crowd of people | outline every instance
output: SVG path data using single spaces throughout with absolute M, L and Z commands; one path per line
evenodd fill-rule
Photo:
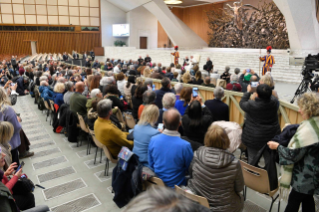
M 272 160 L 271 151 L 277 150 L 279 157 L 279 164 L 285 168 L 280 186 L 288 201 L 287 212 L 297 211 L 301 202 L 304 211 L 315 212 L 313 196 L 319 194 L 319 178 L 316 173 L 316 168 L 318 159 L 319 100 L 317 94 L 307 93 L 300 97 L 298 104 L 304 121 L 284 145 L 279 122 L 278 111 L 280 104 L 273 80 L 270 74 L 259 77 L 253 70 L 247 69 L 241 72 L 237 67 L 232 75 L 228 66 L 222 75 L 213 70 L 213 62 L 208 58 L 203 71 L 199 70 L 198 62 L 192 57 L 185 59 L 183 64 L 172 65 L 163 68 L 161 63 L 154 63 L 148 54 L 144 60 L 141 56 L 135 61 L 107 59 L 105 63 L 100 63 L 96 60 L 86 68 L 74 66 L 58 61 L 39 62 L 35 61 L 18 64 L 19 70 L 4 60 L 0 66 L 2 87 L 0 91 L 0 125 L 2 157 L 1 162 L 3 168 L 2 181 L 16 200 L 15 204 L 23 210 L 34 207 L 34 196 L 17 197 L 12 191 L 15 181 L 21 177 L 23 171 L 13 172 L 19 164 L 19 157 L 28 157 L 34 154 L 28 151 L 29 143 L 20 124 L 21 120 L 11 107 L 17 100 L 16 96 L 30 94 L 35 97 L 35 103 L 41 105 L 43 101 L 54 104 L 56 116 L 53 123 L 55 132 L 65 134 L 70 142 L 76 142 L 88 138 L 77 126 L 77 114 L 82 116 L 90 129 L 93 130 L 98 141 L 107 147 L 113 157 L 117 158 L 123 146 L 134 152 L 142 166 L 147 167 L 169 187 L 183 186 L 191 192 L 207 198 L 211 211 L 224 212 L 235 212 L 243 210 L 244 200 L 241 193 L 244 187 L 244 181 L 240 162 L 229 149 L 236 140 L 226 132 L 225 124 L 231 126 L 228 105 L 223 102 L 224 89 L 244 93 L 239 105 L 245 113 L 245 120 L 240 139 L 250 165 L 260 150 L 264 149 L 262 153 L 266 164 Z M 179 211 L 184 211 L 181 205 L 191 203 L 169 191 L 156 189 L 140 195 L 129 204 L 125 211 L 138 211 L 138 204 L 149 204 L 144 211 L 161 211 L 155 209 L 162 207 L 180 207 Z M 214 98 L 203 101 L 200 95 L 194 95 L 193 89 L 184 83 L 210 87 L 214 87 Z M 136 125 L 129 130 L 123 122 L 123 114 L 133 117 Z M 156 89 L 152 79 L 161 79 L 161 88 Z M 288 200 L 289 190 L 291 184 L 293 188 Z M 160 197 L 157 192 L 161 192 L 167 196 Z M 151 201 L 147 202 L 145 198 L 156 198 Z M 29 198 L 28 206 L 23 200 Z M 219 81 L 226 82 L 220 87 Z M 15 175 L 9 180 L 6 176 Z M 192 211 L 206 211 L 197 209 Z M 174 86 L 170 82 L 176 82 Z

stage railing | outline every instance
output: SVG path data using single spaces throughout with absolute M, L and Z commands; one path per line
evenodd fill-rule
M 229 106 L 229 113 L 230 121 L 235 122 L 243 126 L 245 112 L 240 108 L 239 103 L 243 95 L 243 92 L 237 92 L 225 90 L 225 94 L 222 100 L 225 103 Z M 279 118 L 279 122 L 282 129 L 286 124 L 298 124 L 302 121 L 302 117 L 298 111 L 299 107 L 288 102 L 287 101 L 279 100 L 280 104 L 278 112 Z M 199 94 L 203 101 L 203 104 L 207 100 L 214 99 L 214 88 L 210 88 L 208 87 L 189 84 L 182 83 L 184 87 L 197 87 L 199 91 Z M 161 89 L 161 80 L 152 79 L 157 89 Z M 171 82 L 172 85 L 174 85 L 178 82 Z

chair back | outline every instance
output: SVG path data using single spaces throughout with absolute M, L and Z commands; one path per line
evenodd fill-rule
M 178 194 L 180 194 L 193 201 L 196 202 L 205 207 L 210 208 L 208 201 L 205 197 L 200 196 L 193 194 L 190 193 L 186 191 L 179 187 L 180 186 L 175 185 L 175 189 Z
M 123 117 L 122 113 L 120 109 L 118 109 L 116 113 L 115 114 L 115 115 L 117 118 L 121 125 L 122 130 L 125 131 L 126 129 L 126 125 L 124 120 Z
M 45 107 L 47 110 L 51 110 L 51 108 L 48 103 L 48 102 L 43 99 L 45 98 L 42 98 L 44 102 Z
M 50 104 L 50 108 L 54 113 L 55 110 L 54 105 L 54 101 L 50 100 L 49 100 Z
M 243 161 L 240 161 L 243 175 L 245 185 L 249 188 L 263 194 L 270 194 L 270 188 L 268 174 L 266 170 L 258 168 L 247 163 Z
M 103 146 L 105 146 L 96 139 L 94 131 L 89 129 L 89 132 L 93 140 L 97 147 L 101 148 L 102 150 L 103 148 Z
M 136 123 L 132 114 L 126 113 L 124 113 L 125 121 L 126 125 L 128 128 L 133 129 L 136 124 Z
M 85 123 L 83 118 L 78 112 L 77 114 L 78 118 L 80 126 L 80 127 L 84 132 L 89 133 L 89 131 L 88 127 Z
M 104 144 L 103 146 L 103 150 L 107 158 L 113 163 L 117 163 L 117 159 L 113 158 L 113 157 L 108 149 Z
M 151 177 L 151 178 L 145 181 L 144 180 L 144 184 L 146 189 L 151 186 L 165 186 L 165 184 L 160 178 L 156 177 Z

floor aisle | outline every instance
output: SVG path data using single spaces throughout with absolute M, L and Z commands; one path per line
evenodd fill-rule
M 35 184 L 39 184 L 45 188 L 44 190 L 40 188 L 36 187 L 34 192 L 37 205 L 44 204 L 49 206 L 53 211 L 60 212 L 79 212 L 83 211 L 96 212 L 116 212 L 121 211 L 112 200 L 113 196 L 110 191 L 112 170 L 115 165 L 110 162 L 110 170 L 108 178 L 104 176 L 105 156 L 101 164 L 98 157 L 97 164 L 93 165 L 95 149 L 91 149 L 91 155 L 86 156 L 86 142 L 80 148 L 73 144 L 69 143 L 64 135 L 54 133 L 48 119 L 46 123 L 46 117 L 42 112 L 37 109 L 37 105 L 34 104 L 34 99 L 29 96 L 23 97 L 19 97 L 17 103 L 14 107 L 17 113 L 20 113 L 22 118 L 22 126 L 31 143 L 31 151 L 36 152 L 32 158 L 22 159 L 25 163 L 24 171 Z M 248 189 L 248 201 L 245 202 L 245 207 L 244 212 L 265 212 L 269 210 L 270 202 L 269 197 L 258 193 Z M 273 211 L 277 211 L 277 202 L 273 206 Z M 283 203 L 280 211 L 284 211 L 285 203 Z

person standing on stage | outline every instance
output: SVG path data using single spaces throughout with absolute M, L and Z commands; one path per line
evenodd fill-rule
M 177 65 L 179 63 L 178 60 L 180 56 L 178 50 L 178 46 L 173 47 L 175 48 L 175 52 L 170 54 L 174 56 L 174 64 Z
M 273 64 L 275 64 L 275 61 L 274 56 L 271 55 L 271 52 L 272 48 L 273 47 L 269 46 L 265 49 L 267 49 L 267 55 L 263 57 L 259 57 L 260 61 L 265 61 L 265 62 L 262 68 L 262 75 L 265 75 L 267 71 L 271 72 L 271 67 L 272 69 Z

